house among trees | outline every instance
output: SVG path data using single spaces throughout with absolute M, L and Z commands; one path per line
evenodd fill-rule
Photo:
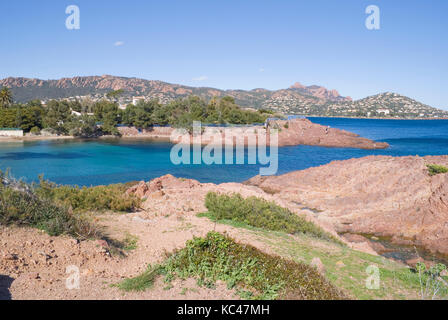
M 145 101 L 145 97 L 141 96 L 137 96 L 139 97 L 133 97 L 132 103 L 135 107 L 137 105 L 139 101 L 143 101 L 143 102 Z
M 20 128 L 0 128 L 0 136 L 13 137 L 22 137 L 23 135 L 23 130 Z

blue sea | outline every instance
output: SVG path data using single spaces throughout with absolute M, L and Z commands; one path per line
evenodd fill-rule
M 43 174 L 45 178 L 57 183 L 83 186 L 98 185 L 151 179 L 169 173 L 178 177 L 191 178 L 204 182 L 241 182 L 259 174 L 259 165 L 173 165 L 170 160 L 171 144 L 162 142 L 138 141 L 129 141 L 113 139 L 88 141 L 72 140 L 0 143 L 0 170 L 4 171 L 8 168 L 12 175 L 30 182 L 38 180 L 38 175 Z M 357 133 L 364 137 L 379 141 L 384 141 L 390 144 L 390 148 L 383 150 L 362 150 L 347 148 L 332 148 L 309 146 L 296 146 L 279 148 L 279 163 L 278 174 L 320 165 L 336 160 L 340 160 L 371 155 L 388 155 L 395 156 L 418 155 L 448 155 L 448 120 L 389 120 L 334 118 L 322 118 L 314 117 L 309 119 L 316 123 Z

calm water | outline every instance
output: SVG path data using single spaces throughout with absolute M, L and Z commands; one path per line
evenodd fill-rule
M 0 170 L 8 169 L 16 177 L 22 177 L 28 181 L 36 180 L 39 174 L 44 174 L 46 178 L 61 184 L 94 185 L 143 180 L 148 180 L 169 173 L 179 177 L 193 178 L 203 182 L 216 182 L 243 181 L 257 174 L 259 170 L 259 165 L 173 165 L 170 160 L 170 143 L 109 140 L 105 141 L 64 141 L 50 141 L 0 144 Z M 437 155 L 448 154 L 448 120 L 386 120 L 331 118 L 310 118 L 314 122 L 354 132 L 371 139 L 388 142 L 391 148 L 384 150 L 361 150 L 345 148 L 329 148 L 306 146 L 283 147 L 279 149 L 279 167 L 278 174 L 324 164 L 332 161 L 379 154 L 396 156 L 413 155 Z

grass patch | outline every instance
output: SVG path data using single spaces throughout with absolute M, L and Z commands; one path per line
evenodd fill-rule
M 295 261 L 309 264 L 317 256 L 325 266 L 327 279 L 335 286 L 345 291 L 351 298 L 365 300 L 388 299 L 420 299 L 420 283 L 419 274 L 413 270 L 398 263 L 380 256 L 376 256 L 361 252 L 329 242 L 320 240 L 304 235 L 297 236 L 293 238 L 283 237 L 279 234 L 268 232 L 263 233 L 253 232 L 257 239 L 267 244 L 281 256 Z M 367 267 L 372 265 L 378 266 L 380 274 L 380 289 L 367 289 L 366 282 L 370 275 L 367 271 Z M 448 288 L 441 288 L 437 299 L 446 299 L 448 295 Z M 428 278 L 424 274 L 423 284 Z M 342 261 L 343 266 L 339 266 Z
M 133 278 L 126 279 L 120 283 L 112 286 L 115 286 L 122 290 L 127 291 L 144 291 L 152 287 L 156 278 L 160 273 L 160 267 L 158 266 L 153 267 L 149 266 L 147 270 L 141 274 Z
M 123 250 L 127 251 L 131 251 L 137 249 L 138 237 L 129 233 L 126 233 L 125 237 L 122 241 L 123 245 Z
M 307 234 L 322 239 L 333 241 L 340 243 L 338 239 L 314 224 L 284 208 L 279 206 L 273 202 L 269 202 L 263 199 L 255 197 L 243 198 L 240 194 L 226 195 L 221 195 L 211 192 L 206 195 L 205 204 L 208 211 L 205 215 L 215 221 L 228 220 L 267 230 L 284 232 L 290 234 Z
M 126 194 L 127 185 L 123 184 L 116 184 L 105 186 L 86 187 L 70 186 L 59 186 L 40 177 L 40 182 L 35 188 L 37 193 L 43 197 L 50 199 L 60 205 L 71 208 L 74 212 L 97 211 L 106 211 L 108 210 L 122 212 L 129 212 L 133 211 L 140 206 L 142 200 L 134 195 Z
M 448 172 L 448 168 L 444 166 L 440 165 L 432 164 L 428 164 L 430 165 L 427 165 L 429 175 L 432 176 L 439 174 L 446 173 Z
M 170 282 L 176 278 L 186 279 L 192 277 L 197 279 L 198 285 L 214 288 L 216 281 L 220 280 L 226 282 L 229 289 L 235 288 L 241 297 L 247 299 L 341 299 L 345 297 L 341 292 L 318 273 L 315 269 L 305 264 L 292 261 L 266 254 L 251 246 L 240 244 L 217 232 L 211 232 L 204 238 L 195 238 L 186 242 L 186 247 L 170 256 L 162 265 L 149 269 L 135 278 L 127 279 L 118 285 L 120 289 L 139 291 L 149 288 L 158 274 L 165 275 L 165 281 Z

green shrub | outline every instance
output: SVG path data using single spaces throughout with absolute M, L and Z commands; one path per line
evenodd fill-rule
M 30 133 L 34 135 L 40 135 L 41 132 L 39 127 L 34 126 L 34 127 L 31 128 Z
M 55 236 L 63 234 L 68 234 L 75 237 L 88 238 L 100 236 L 97 230 L 84 216 L 72 214 L 66 207 L 55 204 L 48 199 L 37 194 L 34 189 L 21 182 L 15 181 L 0 173 L 0 224 L 5 225 L 31 226 L 45 231 L 49 234 Z
M 275 113 L 271 110 L 265 109 L 258 109 L 259 114 L 260 113 L 273 114 Z
M 186 243 L 186 247 L 169 257 L 162 265 L 152 268 L 135 278 L 126 280 L 118 286 L 125 290 L 143 290 L 151 286 L 155 278 L 159 274 L 165 275 L 165 281 L 169 282 L 177 277 L 183 279 L 195 277 L 199 285 L 213 288 L 217 280 L 225 281 L 229 289 L 235 288 L 241 297 L 247 299 L 343 299 L 344 295 L 317 272 L 314 268 L 302 263 L 297 263 L 264 253 L 253 247 L 240 244 L 225 236 L 216 232 L 211 232 L 204 238 L 194 238 Z
M 45 180 L 40 176 L 40 181 L 36 188 L 37 193 L 44 197 L 50 199 L 56 203 L 73 209 L 75 212 L 86 211 L 105 211 L 107 210 L 123 212 L 129 212 L 134 210 L 140 206 L 141 200 L 134 195 L 126 194 L 126 185 L 122 184 L 116 184 L 107 186 L 85 187 L 80 188 L 76 186 L 60 186 Z
M 426 300 L 430 299 L 433 300 L 437 299 L 438 300 L 446 296 L 446 292 L 448 288 L 447 283 L 441 277 L 442 272 L 447 270 L 447 267 L 443 264 L 439 263 L 427 268 L 424 262 L 418 262 L 415 269 L 418 272 L 420 288 L 420 297 L 422 300 Z
M 332 235 L 326 232 L 316 225 L 293 213 L 287 209 L 279 206 L 273 202 L 269 202 L 265 200 L 254 197 L 250 197 L 245 199 L 239 194 L 227 195 L 221 195 L 211 192 L 206 195 L 205 205 L 208 210 L 207 216 L 214 220 L 230 220 L 240 222 L 251 226 L 273 231 L 279 231 L 291 234 L 302 233 L 328 240 L 332 240 L 338 242 Z
M 448 172 L 448 168 L 444 166 L 440 165 L 432 164 L 431 164 L 427 165 L 427 166 L 429 173 L 429 175 L 432 176 L 443 173 L 447 173 Z
M 287 121 L 284 125 L 284 128 L 287 129 L 289 128 L 289 124 Z
M 158 266 L 152 267 L 148 265 L 148 269 L 140 275 L 133 278 L 126 279 L 117 285 L 113 285 L 125 291 L 144 291 L 152 287 L 154 283 L 155 278 L 160 274 L 160 267 Z

